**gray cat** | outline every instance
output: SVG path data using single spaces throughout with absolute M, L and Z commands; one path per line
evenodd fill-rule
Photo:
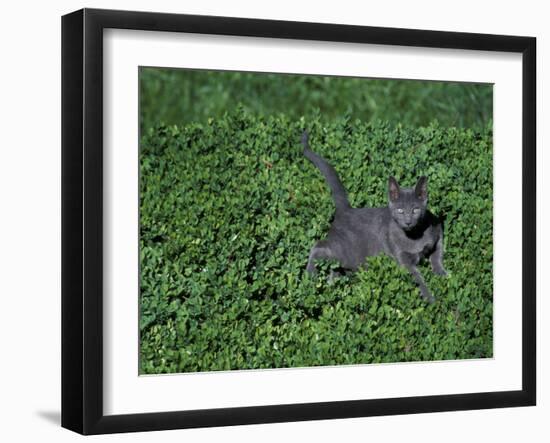
M 354 271 L 361 267 L 366 268 L 366 258 L 383 253 L 392 257 L 411 273 L 420 290 L 422 297 L 430 303 L 436 300 L 427 287 L 417 267 L 421 259 L 429 257 L 433 272 L 439 275 L 447 275 L 443 265 L 443 231 L 442 224 L 427 208 L 427 177 L 419 177 L 415 188 L 401 188 L 393 176 L 389 178 L 388 189 L 389 204 L 385 207 L 375 208 L 351 208 L 347 194 L 334 169 L 328 162 L 309 148 L 308 133 L 304 131 L 301 139 L 304 149 L 304 155 L 321 171 L 329 185 L 336 208 L 333 222 L 325 239 L 317 242 L 310 252 L 307 269 L 310 274 L 316 273 L 315 259 L 334 259 L 347 271 Z

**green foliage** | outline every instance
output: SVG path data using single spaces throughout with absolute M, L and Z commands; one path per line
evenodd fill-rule
M 492 118 L 492 85 L 428 81 L 369 79 L 361 78 L 271 74 L 239 72 L 149 68 L 140 68 L 140 111 L 142 131 L 160 123 L 171 125 L 198 121 L 206 123 L 209 118 L 219 118 L 239 104 L 252 113 L 268 116 L 283 113 L 291 119 L 298 119 L 302 116 L 310 117 L 318 111 L 327 120 L 338 118 L 345 114 L 365 121 L 382 120 L 406 126 L 426 126 L 436 117 L 441 125 L 462 127 L 485 126 Z
M 283 116 L 262 117 L 241 109 L 222 118 L 180 126 L 160 126 L 145 133 L 141 141 L 140 226 L 141 290 L 140 299 L 140 372 L 146 374 L 219 370 L 479 358 L 492 357 L 492 136 L 490 127 L 474 131 L 433 125 L 414 129 L 342 118 L 329 124 L 315 117 L 293 120 Z M 419 175 L 429 176 L 430 210 L 445 218 L 445 265 L 450 274 L 448 279 L 433 275 L 427 263 L 420 268 L 438 302 L 429 306 L 422 300 L 412 278 L 388 256 L 369 258 L 369 269 L 329 282 L 330 263 L 324 263 L 315 279 L 307 277 L 305 269 L 310 247 L 327 232 L 334 207 L 327 187 L 319 171 L 303 157 L 299 141 L 302 128 L 310 130 L 311 146 L 333 164 L 347 187 L 353 206 L 385 206 L 387 176 L 394 175 L 404 186 L 411 186 Z

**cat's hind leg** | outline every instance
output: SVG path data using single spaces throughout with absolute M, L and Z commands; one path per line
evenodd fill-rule
M 317 243 L 311 250 L 309 256 L 308 263 L 306 269 L 309 274 L 313 275 L 317 272 L 315 264 L 315 260 L 320 259 L 328 259 L 335 258 L 333 253 L 330 248 L 326 243 L 326 242 L 322 240 Z

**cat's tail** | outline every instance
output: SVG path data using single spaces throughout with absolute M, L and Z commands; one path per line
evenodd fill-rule
M 337 210 L 343 210 L 351 208 L 346 191 L 333 167 L 323 158 L 311 150 L 309 146 L 309 139 L 307 131 L 302 132 L 301 142 L 304 148 L 304 154 L 321 172 L 325 178 L 331 190 L 333 199 Z

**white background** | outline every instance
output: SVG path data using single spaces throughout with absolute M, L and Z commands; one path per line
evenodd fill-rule
M 423 1 L 365 2 L 348 1 L 314 2 L 280 1 L 275 2 L 215 1 L 205 0 L 181 3 L 158 0 L 153 3 L 139 0 L 102 2 L 90 0 L 84 3 L 78 1 L 26 2 L 8 2 L 2 9 L 0 89 L 1 130 L 0 139 L 0 278 L 0 412 L 2 419 L 0 435 L 6 441 L 71 441 L 84 438 L 59 428 L 60 400 L 60 15 L 84 6 L 324 22 L 537 36 L 538 41 L 538 149 L 542 153 L 545 121 L 550 121 L 550 114 L 542 111 L 550 105 L 549 91 L 542 89 L 543 73 L 549 72 L 550 36 L 543 1 L 491 2 L 467 1 L 448 3 Z M 550 370 L 549 352 L 550 324 L 542 321 L 549 306 L 543 295 L 550 289 L 549 277 L 540 275 L 550 264 L 548 234 L 539 229 L 539 366 L 538 407 L 293 423 L 107 436 L 98 437 L 93 440 L 160 441 L 281 441 L 353 439 L 462 442 L 466 439 L 500 441 L 549 441 L 550 389 L 546 377 Z M 539 197 L 549 192 L 547 176 L 550 172 L 547 156 L 539 156 Z M 539 226 L 548 225 L 548 199 L 539 198 Z

